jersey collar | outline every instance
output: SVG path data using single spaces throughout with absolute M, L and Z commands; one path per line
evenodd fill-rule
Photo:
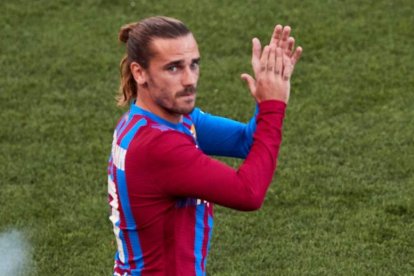
M 191 132 L 188 128 L 184 126 L 182 122 L 177 123 L 173 123 L 158 116 L 148 111 L 143 109 L 135 104 L 135 101 L 131 103 L 130 110 L 130 116 L 139 115 L 146 117 L 155 122 L 161 125 L 163 125 L 188 135 L 192 136 Z

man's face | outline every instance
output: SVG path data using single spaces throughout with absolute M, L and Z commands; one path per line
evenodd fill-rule
M 147 70 L 147 86 L 151 100 L 159 108 L 172 115 L 180 115 L 190 113 L 194 108 L 195 104 L 197 83 L 199 76 L 199 62 L 200 56 L 197 44 L 192 34 L 172 39 L 164 39 L 156 38 L 151 43 L 151 49 L 155 55 L 150 59 L 149 66 Z

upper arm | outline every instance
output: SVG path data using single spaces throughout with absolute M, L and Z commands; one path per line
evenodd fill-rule
M 232 157 L 245 158 L 250 150 L 253 140 L 253 135 L 256 128 L 256 118 L 254 115 L 248 124 L 243 123 L 226 118 L 212 115 L 203 112 L 197 108 L 192 112 L 191 116 L 195 125 L 197 136 L 197 140 L 204 153 L 211 155 L 227 156 Z

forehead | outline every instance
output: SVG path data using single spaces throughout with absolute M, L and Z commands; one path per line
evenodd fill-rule
M 170 39 L 159 38 L 155 38 L 151 43 L 151 48 L 154 55 L 151 61 L 158 62 L 168 62 L 180 60 L 199 58 L 199 53 L 198 46 L 196 41 L 192 34 L 188 34 L 188 35 Z

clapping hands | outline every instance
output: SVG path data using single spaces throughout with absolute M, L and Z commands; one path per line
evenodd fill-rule
M 244 73 L 241 76 L 247 83 L 253 97 L 259 102 L 266 100 L 279 100 L 287 103 L 290 95 L 290 80 L 296 64 L 302 53 L 302 47 L 295 48 L 295 42 L 294 38 L 290 36 L 291 28 L 287 26 L 276 25 L 269 44 L 262 49 L 259 39 L 254 38 L 252 42 L 252 65 L 254 74 L 254 78 L 248 74 Z

